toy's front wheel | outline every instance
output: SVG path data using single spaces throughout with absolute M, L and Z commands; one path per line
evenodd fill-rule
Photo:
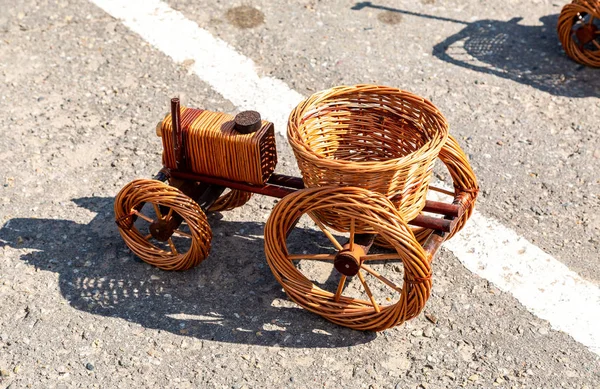
M 303 307 L 337 324 L 356 329 L 379 331 L 392 327 L 416 316 L 423 308 L 431 291 L 431 269 L 425 252 L 402 217 L 389 200 L 382 195 L 362 188 L 350 187 L 323 187 L 300 190 L 282 199 L 273 210 L 265 227 L 265 250 L 267 261 L 275 277 L 291 299 Z M 369 237 L 377 234 L 395 250 L 392 254 L 368 254 Z M 318 219 L 319 215 L 337 215 L 338 219 L 348 221 L 343 230 L 334 230 Z M 328 270 L 330 274 L 328 281 L 321 278 Z M 399 260 L 403 265 L 403 269 L 398 268 Z M 310 245 L 308 238 L 314 240 Z
M 197 203 L 176 188 L 155 180 L 148 180 L 140 179 L 127 184 L 116 197 L 114 207 L 116 221 L 121 235 L 128 247 L 145 262 L 165 270 L 185 270 L 197 265 L 206 258 L 209 252 L 212 235 L 211 229 L 204 213 Z

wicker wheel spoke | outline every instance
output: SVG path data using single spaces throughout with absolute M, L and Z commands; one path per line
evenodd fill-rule
M 154 223 L 155 221 L 155 220 L 151 218 L 137 210 L 133 209 L 132 212 L 139 217 L 144 220 L 148 222 L 149 223 Z
M 157 203 L 152 203 L 155 213 L 158 219 L 163 219 L 162 214 L 160 210 L 160 208 Z
M 166 220 L 169 220 L 172 216 L 173 212 L 173 208 L 169 208 L 169 210 L 166 217 Z
M 291 254 L 293 255 L 288 255 L 288 259 L 291 261 L 296 260 L 324 260 L 333 261 L 335 258 L 335 254 Z
M 363 269 L 378 279 L 391 288 L 398 292 L 401 292 L 401 287 L 397 285 L 385 277 L 380 274 L 369 266 L 362 264 L 361 267 Z
M 359 279 L 365 290 L 365 291 L 369 298 L 376 312 L 380 313 L 380 308 L 373 295 L 364 278 L 363 274 L 359 271 L 358 274 Z
M 332 243 L 337 250 L 343 250 L 343 248 L 339 242 L 337 240 L 326 228 L 313 214 L 312 212 L 307 212 L 308 215 L 322 231 Z
M 340 298 L 344 288 L 347 277 L 348 276 L 342 275 L 335 294 L 334 299 L 335 302 L 339 302 Z
M 168 243 L 171 249 L 173 254 L 177 255 L 179 254 L 171 238 L 169 238 L 168 241 Z
M 149 234 L 145 236 L 144 237 L 145 240 L 150 240 L 148 239 L 152 238 L 152 234 Z
M 594 46 L 596 46 L 599 50 L 600 48 L 600 43 L 599 43 L 595 40 L 590 41 L 592 42 Z
M 376 261 L 395 260 L 400 260 L 401 262 L 402 258 L 396 253 L 390 253 L 388 254 L 371 254 L 360 257 L 361 262 L 362 261 Z
M 355 231 L 355 219 L 353 216 L 351 219 L 350 229 L 349 246 L 349 250 L 352 251 L 354 247 Z
M 184 237 L 191 239 L 192 237 L 192 235 L 184 232 L 178 229 L 177 229 L 173 231 L 173 234 L 176 235 Z

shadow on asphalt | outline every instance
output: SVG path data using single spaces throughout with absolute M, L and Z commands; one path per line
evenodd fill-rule
M 220 221 L 218 215 L 208 216 L 214 234 L 210 256 L 196 268 L 183 272 L 165 272 L 146 264 L 131 253 L 122 240 L 114 222 L 112 197 L 87 197 L 73 200 L 76 204 L 98 214 L 89 224 L 81 224 L 68 220 L 24 218 L 10 219 L 0 230 L 0 242 L 11 247 L 35 251 L 22 255 L 21 260 L 39 269 L 58 273 L 60 289 L 63 296 L 74 308 L 94 314 L 124 319 L 150 329 L 164 330 L 180 335 L 222 342 L 283 347 L 321 347 L 326 348 L 345 347 L 365 343 L 377 338 L 374 333 L 356 331 L 335 325 L 291 303 L 273 276 L 264 258 L 263 245 L 263 224 L 254 222 L 232 222 Z M 282 300 L 286 302 L 273 307 L 273 302 Z M 312 244 L 307 238 L 306 248 Z
M 465 26 L 461 31 L 447 38 L 433 47 L 433 56 L 451 64 L 483 73 L 490 74 L 530 86 L 553 95 L 569 97 L 600 96 L 600 80 L 594 69 L 578 64 L 567 57 L 562 48 L 556 31 L 558 14 L 548 15 L 540 18 L 541 26 L 528 26 L 519 24 L 521 17 L 516 17 L 508 21 L 492 20 L 482 20 L 471 22 L 413 12 L 374 4 L 370 2 L 359 2 L 351 8 L 355 10 L 370 8 L 444 22 L 460 24 Z M 435 30 L 435 25 L 423 23 L 423 28 Z

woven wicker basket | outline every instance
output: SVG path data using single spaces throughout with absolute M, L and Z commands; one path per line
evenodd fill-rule
M 332 185 L 341 186 L 363 187 L 382 194 L 389 198 L 407 222 L 416 217 L 425 205 L 426 194 L 432 173 L 433 165 L 448 136 L 448 125 L 444 117 L 432 103 L 411 93 L 388 87 L 368 85 L 337 87 L 316 93 L 299 104 L 291 113 L 288 125 L 288 138 L 294 152 L 306 186 L 317 187 Z M 349 231 L 349 218 L 329 211 L 320 213 L 315 212 L 320 220 L 338 231 Z

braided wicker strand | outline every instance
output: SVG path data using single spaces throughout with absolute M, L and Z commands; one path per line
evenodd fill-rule
M 214 212 L 222 212 L 231 210 L 236 208 L 242 206 L 250 200 L 252 193 L 244 191 L 232 189 L 218 198 L 212 206 L 207 211 Z
M 267 261 L 275 277 L 291 299 L 309 311 L 316 313 L 337 324 L 360 330 L 380 331 L 394 326 L 412 318 L 419 314 L 429 297 L 431 289 L 431 267 L 422 246 L 418 243 L 402 216 L 391 202 L 383 195 L 363 188 L 338 186 L 303 189 L 283 198 L 274 208 L 265 227 L 265 250 Z M 405 281 L 402 286 L 392 285 L 390 281 L 375 272 L 369 267 L 361 263 L 358 275 L 371 301 L 344 296 L 341 292 L 346 278 L 342 277 L 337 293 L 325 290 L 313 284 L 293 263 L 286 244 L 287 237 L 302 214 L 313 215 L 315 211 L 325 209 L 344 218 L 362 221 L 360 229 L 357 224 L 356 233 L 377 233 L 393 247 L 404 266 Z M 394 304 L 385 305 L 374 301 L 364 278 L 363 272 L 368 272 L 400 295 Z
M 567 55 L 576 61 L 587 66 L 600 67 L 600 29 L 598 24 L 593 24 L 594 20 L 600 21 L 600 0 L 573 0 L 571 3 L 564 6 L 560 14 L 557 27 L 557 31 L 562 45 Z M 591 40 L 585 47 L 577 36 L 577 31 L 574 27 L 579 19 L 583 19 L 583 15 L 589 15 L 590 18 L 586 25 L 579 24 L 580 34 L 585 31 L 581 29 L 587 29 L 586 33 Z
M 357 85 L 337 87 L 314 94 L 298 105 L 291 113 L 288 124 L 288 138 L 294 152 L 306 186 L 317 187 L 328 185 L 362 187 L 382 194 L 392 200 L 406 221 L 411 220 L 419 214 L 425 203 L 427 190 L 435 160 L 448 135 L 448 126 L 444 117 L 429 101 L 399 89 L 372 85 Z M 324 223 L 335 228 L 347 228 L 349 222 L 321 212 L 317 215 Z
M 197 265 L 209 255 L 212 232 L 204 213 L 194 201 L 177 189 L 159 181 L 140 179 L 128 183 L 118 194 L 115 199 L 114 210 L 120 234 L 130 249 L 143 260 L 148 263 L 164 270 L 185 270 Z M 186 252 L 179 252 L 172 246 L 170 251 L 166 251 L 152 243 L 149 239 L 136 228 L 133 222 L 133 217 L 149 218 L 139 212 L 145 203 L 150 203 L 158 207 L 166 207 L 180 215 L 189 227 L 191 234 L 190 249 Z

